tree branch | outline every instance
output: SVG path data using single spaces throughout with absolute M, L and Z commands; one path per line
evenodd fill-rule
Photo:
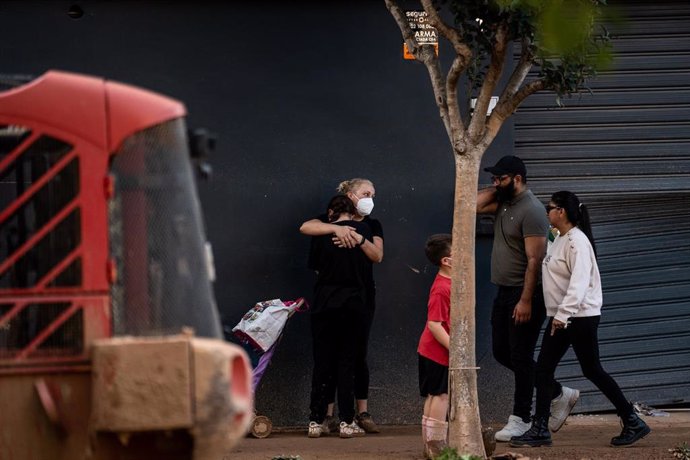
M 445 84 L 439 61 L 432 46 L 420 46 L 417 42 L 407 20 L 404 13 L 395 0 L 385 0 L 386 6 L 396 22 L 400 30 L 408 49 L 415 57 L 419 61 L 425 65 L 429 74 L 437 106 L 451 144 L 453 144 L 453 132 L 451 119 L 449 115 L 448 102 Z
M 502 95 L 500 96 L 500 100 L 510 99 L 517 91 L 520 87 L 531 69 L 533 56 L 529 49 L 531 43 L 528 38 L 523 38 L 521 46 L 521 52 L 520 59 L 503 91 Z
M 479 138 L 482 134 L 486 125 L 486 115 L 493 92 L 503 71 L 508 43 L 507 25 L 505 22 L 501 22 L 496 30 L 494 46 L 492 48 L 491 61 L 479 93 L 469 128 L 468 133 L 469 138 L 473 141 Z
M 501 99 L 489 118 L 486 129 L 480 143 L 484 148 L 489 146 L 497 134 L 505 120 L 514 113 L 523 101 L 529 96 L 545 88 L 545 83 L 542 79 L 532 81 L 524 86 L 512 97 L 506 100 Z
M 434 27 L 451 43 L 456 54 L 446 79 L 445 88 L 447 99 L 446 103 L 448 110 L 451 132 L 451 141 L 455 153 L 462 154 L 466 152 L 465 137 L 465 130 L 459 106 L 457 91 L 459 79 L 469 64 L 472 56 L 472 51 L 462 40 L 462 38 L 456 29 L 446 24 L 440 17 L 432 0 L 421 0 L 421 4 L 428 15 L 428 21 L 430 25 Z
M 421 4 L 428 15 L 428 20 L 429 24 L 436 28 L 453 46 L 456 55 L 461 56 L 465 58 L 465 66 L 469 64 L 472 53 L 470 47 L 465 44 L 457 30 L 443 22 L 438 13 L 432 0 L 421 0 Z
M 541 79 L 530 82 L 523 87 L 510 99 L 510 104 L 506 107 L 509 111 L 507 115 L 508 116 L 512 115 L 526 98 L 536 92 L 541 90 L 545 88 L 545 81 Z

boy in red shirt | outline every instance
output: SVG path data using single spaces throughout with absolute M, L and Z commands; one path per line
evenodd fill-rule
M 431 287 L 429 297 L 427 322 L 418 344 L 419 366 L 419 384 L 421 396 L 426 398 L 422 420 L 422 431 L 426 458 L 435 458 L 447 445 L 447 434 L 448 424 L 446 420 L 448 408 L 448 385 L 450 305 L 451 268 L 452 264 L 451 253 L 451 234 L 436 234 L 428 238 L 425 248 L 426 255 L 430 262 L 439 267 L 437 275 Z

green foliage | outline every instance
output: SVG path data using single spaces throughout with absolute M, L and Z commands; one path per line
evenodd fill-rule
M 483 458 L 478 456 L 467 454 L 458 454 L 457 449 L 448 447 L 443 449 L 440 455 L 436 456 L 433 460 L 483 460 Z
M 473 51 L 472 62 L 466 71 L 473 90 L 481 86 L 499 30 L 505 30 L 509 41 L 517 42 L 517 46 L 523 43 L 527 46 L 523 51 L 529 61 L 537 67 L 539 78 L 544 80 L 546 88 L 556 92 L 559 104 L 562 97 L 588 89 L 585 85 L 587 79 L 594 76 L 611 61 L 608 30 L 599 25 L 605 0 L 439 0 L 447 4 L 454 17 L 455 26 L 464 41 Z
M 684 442 L 673 449 L 669 449 L 669 452 L 671 452 L 674 458 L 681 460 L 690 460 L 690 448 L 686 442 Z

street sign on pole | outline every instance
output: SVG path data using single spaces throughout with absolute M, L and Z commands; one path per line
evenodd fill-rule
M 424 11 L 406 11 L 405 14 L 409 24 L 414 34 L 415 39 L 419 45 L 433 45 L 437 56 L 438 56 L 438 31 L 428 23 L 428 14 Z M 414 60 L 415 58 L 409 50 L 405 42 L 403 45 L 403 59 Z

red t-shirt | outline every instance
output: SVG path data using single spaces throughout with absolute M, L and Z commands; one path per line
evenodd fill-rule
M 431 287 L 429 296 L 427 321 L 434 321 L 441 322 L 444 329 L 449 333 L 450 315 L 450 296 L 451 280 L 439 274 L 438 273 Z M 447 349 L 436 340 L 425 323 L 424 331 L 421 336 L 417 350 L 419 354 L 433 361 L 445 366 L 449 366 L 449 353 Z

